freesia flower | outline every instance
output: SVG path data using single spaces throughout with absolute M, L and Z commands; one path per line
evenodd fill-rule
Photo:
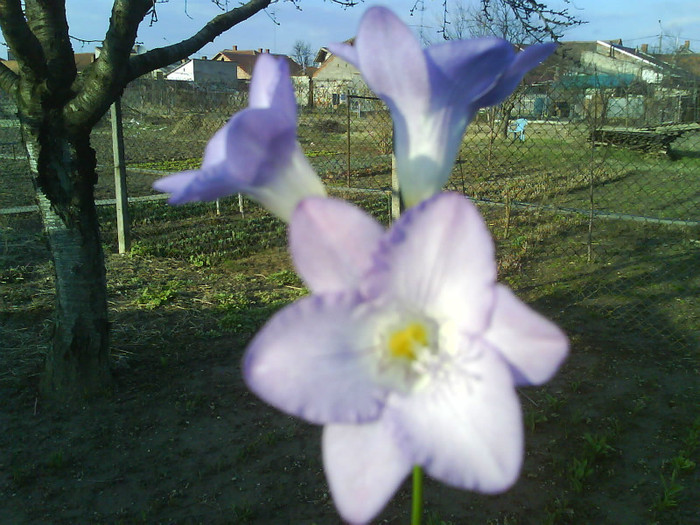
M 202 166 L 199 170 L 181 172 L 156 181 L 153 186 L 158 191 L 173 193 L 168 202 L 174 204 L 215 199 L 238 193 L 244 193 L 287 222 L 294 208 L 302 198 L 313 195 L 322 196 L 326 194 L 322 183 L 304 155 L 296 137 L 296 103 L 287 62 L 264 53 L 256 61 L 249 92 L 249 107 L 237 113 L 210 140 L 205 150 Z
M 421 466 L 429 476 L 453 486 L 492 494 L 509 488 L 518 475 L 523 455 L 523 431 L 516 386 L 543 383 L 553 375 L 567 354 L 567 339 L 558 327 L 525 305 L 507 287 L 497 284 L 494 246 L 486 226 L 473 203 L 459 194 L 441 193 L 408 210 L 388 232 L 362 211 L 340 200 L 312 198 L 302 200 L 292 216 L 289 235 L 291 251 L 297 270 L 313 293 L 276 313 L 251 342 L 243 360 L 244 377 L 250 389 L 267 402 L 285 412 L 325 426 L 322 441 L 324 466 L 333 498 L 342 517 L 352 523 L 365 523 L 378 514 L 414 466 Z
M 449 178 L 466 127 L 480 108 L 498 104 L 509 96 L 525 74 L 552 53 L 556 45 L 552 43 L 532 45 L 517 54 L 506 40 L 491 38 L 451 41 L 423 49 L 408 27 L 386 8 L 373 7 L 363 15 L 354 45 L 336 44 L 328 47 L 332 52 L 358 68 L 370 88 L 388 105 L 394 121 L 394 144 L 400 188 L 406 206 L 412 206 L 438 192 Z

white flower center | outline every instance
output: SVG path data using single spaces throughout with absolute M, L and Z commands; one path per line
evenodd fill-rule
M 407 359 L 411 361 L 415 360 L 419 351 L 420 351 L 428 345 L 428 336 L 426 327 L 421 323 L 413 322 L 408 324 L 405 328 L 393 332 L 388 339 L 388 350 L 391 357 Z
M 397 391 L 405 393 L 424 386 L 432 377 L 436 365 L 439 361 L 439 344 L 438 337 L 439 327 L 436 322 L 423 316 L 409 315 L 395 315 L 393 319 L 378 323 L 375 339 L 375 361 L 376 371 L 379 381 Z

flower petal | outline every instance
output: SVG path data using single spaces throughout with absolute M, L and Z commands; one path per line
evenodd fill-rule
M 234 180 L 221 170 L 195 170 L 186 171 L 167 176 L 157 180 L 153 184 L 153 188 L 160 192 L 171 193 L 168 203 L 176 205 L 190 202 L 215 200 L 223 195 L 229 195 L 237 192 L 239 188 Z
M 172 192 L 171 203 L 178 203 L 218 199 L 238 192 L 247 194 L 284 220 L 288 220 L 293 210 L 302 198 L 313 195 L 326 195 L 323 185 L 304 155 L 296 139 L 296 124 L 274 108 L 262 109 L 252 109 L 248 108 L 238 113 L 221 129 L 214 136 L 207 146 L 201 170 L 172 175 L 155 182 L 154 189 Z
M 290 155 L 285 159 L 280 158 L 278 163 L 274 161 L 274 152 L 270 152 L 267 159 L 269 163 L 262 165 L 261 170 L 270 170 L 271 177 L 266 183 L 248 187 L 243 192 L 247 194 L 285 222 L 289 221 L 293 212 L 299 203 L 305 198 L 313 196 L 326 197 L 326 192 L 323 184 L 313 169 L 298 143 L 295 140 Z
M 433 102 L 433 107 L 447 103 L 474 106 L 473 101 L 493 86 L 494 82 L 512 62 L 515 54 L 512 45 L 503 39 L 495 38 L 479 38 L 467 40 L 456 40 L 428 47 L 425 51 L 436 81 L 433 85 L 433 93 L 438 96 L 438 100 Z
M 490 318 L 496 274 L 493 240 L 476 207 L 467 198 L 455 193 L 441 193 L 406 212 L 386 235 L 376 259 L 379 270 L 372 281 L 386 282 L 386 289 L 399 303 L 418 312 L 422 312 L 439 322 L 450 319 L 462 330 L 475 335 L 486 329 Z
M 370 521 L 381 511 L 413 468 L 406 454 L 399 449 L 390 428 L 380 419 L 376 422 L 359 425 L 331 425 L 324 427 L 322 442 L 324 468 L 334 502 L 343 519 L 351 523 L 365 523 Z
M 515 296 L 511 290 L 499 284 L 496 289 L 496 297 L 491 325 L 482 337 L 500 352 L 511 366 L 518 385 L 542 384 L 552 377 L 564 360 L 568 352 L 568 341 L 566 336 L 557 325 L 542 316 Z
M 361 278 L 371 266 L 373 254 L 384 231 L 381 225 L 365 212 L 347 202 L 335 199 L 309 198 L 302 201 L 293 214 L 289 229 L 289 241 L 291 253 L 298 272 L 311 290 L 315 293 L 332 292 L 357 287 Z
M 374 380 L 366 351 L 371 348 L 372 334 L 364 327 L 365 315 L 358 307 L 359 302 L 356 296 L 349 294 L 304 297 L 274 315 L 251 342 L 244 357 L 243 368 L 244 377 L 250 389 L 268 403 L 285 412 L 317 424 L 366 422 L 376 419 L 382 410 L 386 393 Z
M 249 108 L 268 108 L 273 107 L 292 121 L 296 121 L 297 109 L 293 87 L 290 80 L 288 62 L 283 58 L 276 58 L 269 54 L 265 53 L 258 56 L 254 68 L 249 91 Z
M 219 157 L 220 151 L 207 147 L 204 165 L 209 165 L 207 155 L 217 155 L 225 165 L 231 176 L 238 180 L 243 188 L 262 186 L 267 184 L 277 176 L 278 172 L 284 169 L 288 162 L 296 145 L 296 123 L 285 118 L 274 109 L 249 109 L 237 113 L 227 125 L 225 132 L 226 143 L 216 145 L 225 151 L 223 158 Z
M 372 7 L 367 10 L 361 20 L 354 46 L 355 52 L 347 52 L 348 47 L 334 46 L 330 49 L 340 57 L 356 66 L 362 73 L 369 87 L 389 104 L 391 109 L 409 104 L 427 106 L 430 93 L 430 88 L 427 65 L 419 42 L 407 26 L 389 9 L 382 7 Z
M 395 421 L 403 449 L 411 450 L 413 463 L 421 465 L 430 476 L 455 487 L 487 493 L 497 493 L 507 489 L 517 480 L 523 456 L 523 433 L 520 407 L 508 366 L 498 354 L 483 344 L 480 350 L 447 368 L 427 386 L 409 396 L 391 396 L 387 404 L 384 417 Z
M 156 182 L 153 187 L 158 190 L 172 192 L 170 203 L 180 203 L 203 200 L 212 200 L 236 193 L 246 194 L 287 222 L 301 198 L 313 195 L 326 196 L 323 185 L 304 155 L 296 138 L 296 102 L 286 60 L 263 54 L 257 59 L 250 88 L 250 106 L 234 115 L 212 138 L 207 145 L 201 169 L 174 175 Z
M 513 62 L 491 89 L 483 94 L 480 98 L 473 102 L 480 107 L 485 107 L 501 103 L 513 92 L 526 73 L 538 65 L 554 52 L 557 46 L 555 43 L 546 43 L 531 45 L 515 55 Z
M 411 207 L 438 192 L 449 179 L 466 127 L 480 108 L 501 102 L 512 92 L 525 73 L 549 55 L 554 48 L 550 45 L 535 45 L 516 55 L 512 45 L 503 39 L 487 38 L 454 41 L 429 47 L 424 51 L 410 29 L 387 8 L 375 7 L 368 10 L 362 18 L 354 45 L 338 44 L 328 47 L 331 51 L 359 69 L 367 84 L 390 108 L 394 124 L 394 146 L 400 189 L 405 206 Z
M 201 170 L 180 173 L 157 180 L 153 187 L 161 191 L 180 190 L 171 197 L 175 203 L 205 200 L 211 200 L 268 183 L 292 153 L 296 140 L 295 124 L 282 117 L 276 111 L 268 109 L 245 109 L 233 116 L 225 126 L 216 132 L 206 147 Z M 187 173 L 193 179 L 186 185 Z
M 359 57 L 357 53 L 357 49 L 352 45 L 344 43 L 330 43 L 327 47 L 334 55 L 338 56 L 350 64 L 357 68 L 359 67 Z

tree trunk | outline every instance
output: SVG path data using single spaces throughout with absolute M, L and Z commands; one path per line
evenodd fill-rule
M 509 122 L 512 117 L 512 112 L 516 104 L 512 100 L 512 95 L 510 99 L 503 103 L 502 108 L 501 133 L 505 139 L 509 138 Z
M 108 330 L 105 269 L 94 197 L 94 187 L 96 180 L 96 159 L 94 150 L 89 146 L 89 131 L 71 137 L 57 118 L 46 117 L 41 125 L 34 127 L 23 125 L 23 134 L 30 161 L 30 167 L 43 223 L 48 239 L 54 264 L 56 300 L 52 337 L 47 351 L 41 390 L 47 396 L 63 401 L 81 399 L 105 392 L 110 385 Z
M 0 88 L 15 97 L 37 199 L 54 262 L 56 295 L 54 328 L 41 385 L 43 392 L 58 399 L 75 399 L 103 392 L 110 382 L 105 268 L 94 198 L 94 188 L 97 178 L 95 153 L 88 143 L 91 129 L 119 96 L 127 83 L 143 75 L 194 53 L 225 31 L 268 7 L 272 0 L 249 0 L 214 17 L 193 35 L 177 43 L 132 56 L 131 52 L 141 23 L 154 8 L 155 0 L 115 0 L 99 57 L 78 74 L 69 32 L 65 2 L 0 0 L 0 24 L 4 38 L 17 61 L 16 72 L 0 62 Z

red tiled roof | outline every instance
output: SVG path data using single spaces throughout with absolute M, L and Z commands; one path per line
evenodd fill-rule
M 94 53 L 75 53 L 74 56 L 76 66 L 78 71 L 82 71 L 84 69 L 90 64 L 95 61 Z M 18 64 L 16 60 L 0 60 L 3 64 L 16 73 L 18 72 Z
M 254 50 L 242 50 L 224 49 L 215 55 L 211 60 L 222 60 L 235 62 L 239 68 L 249 75 L 252 74 L 253 67 L 258 55 L 263 53 L 262 49 Z M 286 59 L 290 68 L 290 73 L 292 76 L 300 74 L 303 69 L 297 63 L 286 55 L 278 54 L 271 54 L 272 56 Z

